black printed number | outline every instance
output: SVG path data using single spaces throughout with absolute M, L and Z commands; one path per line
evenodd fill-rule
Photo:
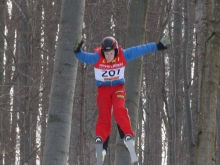
M 104 74 L 103 72 L 102 77 L 114 77 L 115 75 L 119 75 L 120 71 L 120 69 L 116 70 L 104 71 Z

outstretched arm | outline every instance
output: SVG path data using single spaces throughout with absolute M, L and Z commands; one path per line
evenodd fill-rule
M 143 45 L 133 47 L 123 50 L 123 53 L 127 62 L 128 62 L 135 59 L 150 53 L 156 52 L 158 50 L 164 50 L 168 48 L 166 47 L 170 44 L 170 40 L 168 38 L 164 37 L 156 44 L 155 42 L 154 42 Z
M 128 62 L 140 57 L 145 55 L 148 54 L 155 52 L 158 50 L 157 45 L 156 43 L 152 42 L 153 43 L 149 43 L 144 45 L 136 46 L 123 50 L 123 53 L 126 60 Z

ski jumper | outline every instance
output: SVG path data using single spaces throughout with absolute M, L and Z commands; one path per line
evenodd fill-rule
M 125 81 L 124 76 L 124 72 L 127 61 L 128 62 L 144 55 L 157 51 L 157 46 L 155 42 L 130 48 L 123 50 L 119 45 L 118 50 L 118 54 L 113 61 L 108 63 L 104 57 L 102 56 L 101 49 L 97 48 L 94 53 L 90 53 L 82 51 L 74 54 L 78 60 L 85 63 L 94 65 L 94 70 L 95 74 L 96 84 L 98 88 L 97 95 L 97 99 L 98 115 L 96 127 L 96 136 L 101 136 L 104 143 L 109 136 L 111 131 L 112 123 L 111 124 L 112 118 L 112 114 L 113 114 L 116 122 L 121 129 L 124 135 L 129 134 L 132 136 L 134 136 L 131 126 L 130 119 L 128 113 L 128 109 L 124 107 L 125 102 L 126 94 L 124 87 Z
M 100 57 L 98 61 L 94 66 L 95 76 L 97 85 L 99 86 L 97 96 L 98 116 L 96 128 L 96 136 L 102 137 L 104 143 L 111 131 L 112 112 L 116 122 L 120 127 L 124 134 L 130 134 L 131 136 L 135 136 L 132 130 L 128 113 L 128 110 L 124 107 L 125 101 L 124 78 L 124 72 L 126 61 L 122 53 L 122 50 L 119 46 L 118 54 L 115 59 L 111 62 L 107 63 L 106 59 L 102 56 L 100 48 L 95 50 L 95 51 L 99 53 Z

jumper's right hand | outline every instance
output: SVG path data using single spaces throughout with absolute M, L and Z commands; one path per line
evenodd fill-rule
M 74 47 L 74 51 L 75 53 L 79 52 L 84 42 L 84 40 L 82 39 L 80 40 L 78 40 L 75 45 Z

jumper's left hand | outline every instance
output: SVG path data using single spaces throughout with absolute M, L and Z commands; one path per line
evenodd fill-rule
M 157 45 L 158 49 L 158 50 L 162 50 L 167 49 L 167 47 L 170 43 L 170 42 L 169 38 L 165 37 L 163 37 L 158 43 Z

